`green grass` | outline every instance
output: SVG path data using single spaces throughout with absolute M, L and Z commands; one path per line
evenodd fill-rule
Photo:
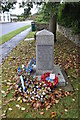
M 34 34 L 35 36 L 36 32 L 29 32 L 29 34 L 25 37 L 28 38 L 34 38 Z
M 78 67 L 78 50 L 74 43 L 73 43 L 63 36 L 61 34 L 57 33 L 57 41 L 54 46 L 54 54 L 55 58 L 54 59 L 54 63 L 57 64 L 57 63 L 63 66 L 63 67 L 67 74 L 68 78 L 72 85 L 73 85 L 74 89 L 73 93 L 68 96 L 59 99 L 59 103 L 55 104 L 57 105 L 52 105 L 52 106 L 47 112 L 44 108 L 44 115 L 40 115 L 40 111 L 43 111 L 40 109 L 37 111 L 33 109 L 30 105 L 27 105 L 27 103 L 23 103 L 17 102 L 17 100 L 11 102 L 5 106 L 2 107 L 2 112 L 5 110 L 7 110 L 6 114 L 7 118 L 50 118 L 51 116 L 51 112 L 52 112 L 56 111 L 56 115 L 55 118 L 60 119 L 60 118 L 64 118 L 68 119 L 70 118 L 75 119 L 73 118 L 78 118 L 78 71 L 76 70 L 80 69 Z M 14 49 L 13 50 L 8 58 L 7 57 L 2 65 L 2 90 L 4 90 L 6 91 L 8 87 L 4 81 L 4 80 L 11 81 L 11 83 L 16 83 L 16 78 L 18 77 L 17 73 L 17 69 L 19 65 L 22 65 L 22 63 L 27 64 L 33 56 L 35 59 L 36 55 L 36 42 L 35 40 L 33 41 L 23 41 Z M 14 84 L 12 89 L 5 98 L 5 101 L 8 100 L 13 97 L 12 90 L 14 93 Z M 18 104 L 22 107 L 24 107 L 27 109 L 24 111 L 22 111 L 17 108 L 16 109 L 16 104 Z M 34 32 L 30 32 L 27 37 L 32 37 L 34 36 Z M 14 110 L 10 111 L 8 110 L 9 106 L 10 107 Z M 67 109 L 67 111 L 64 110 Z M 27 111 L 28 109 L 28 113 Z M 80 48 L 79 49 L 80 51 Z
M 6 42 L 21 32 L 25 30 L 31 26 L 29 25 L 22 27 L 9 33 L 4 35 L 5 36 L 0 37 L 0 45 Z

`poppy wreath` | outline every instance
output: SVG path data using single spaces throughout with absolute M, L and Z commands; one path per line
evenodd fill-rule
M 50 73 L 48 72 L 46 73 L 44 73 L 41 77 L 41 82 L 45 82 L 45 84 L 52 88 L 55 86 L 57 86 L 58 82 L 58 78 L 55 74 L 55 80 L 54 78 L 51 82 L 49 78 L 48 82 L 46 79 L 48 77 L 50 77 Z

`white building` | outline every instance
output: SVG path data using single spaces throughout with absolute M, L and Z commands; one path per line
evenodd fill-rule
M 15 15 L 10 14 L 10 12 L 3 12 L 5 13 L 1 12 L 0 15 L 0 23 L 3 23 L 16 21 L 18 20 L 18 17 Z
M 0 15 L 0 23 L 11 22 L 10 13 L 8 12 L 3 12 L 5 13 L 1 12 Z
M 11 22 L 17 21 L 18 19 L 17 15 L 15 14 L 11 14 L 11 18 L 10 16 L 11 20 Z

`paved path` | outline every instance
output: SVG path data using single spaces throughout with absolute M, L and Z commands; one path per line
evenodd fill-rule
M 0 65 L 2 61 L 2 59 L 3 59 L 9 55 L 13 48 L 14 48 L 18 45 L 20 41 L 22 41 L 31 30 L 31 27 L 26 30 L 17 35 L 10 40 L 6 42 L 0 46 Z

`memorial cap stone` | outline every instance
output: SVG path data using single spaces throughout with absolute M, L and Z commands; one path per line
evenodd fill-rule
M 37 41 L 36 39 L 36 44 L 41 45 L 49 45 L 53 44 L 54 46 L 54 34 L 51 32 L 45 29 L 43 30 L 42 30 L 36 33 L 36 37 Z
M 54 56 L 53 56 L 54 42 L 54 34 L 53 33 L 49 31 L 44 29 L 45 30 L 42 30 L 36 33 L 36 73 L 38 74 L 42 74 L 48 71 L 48 72 L 52 72 L 53 70 L 53 60 Z

